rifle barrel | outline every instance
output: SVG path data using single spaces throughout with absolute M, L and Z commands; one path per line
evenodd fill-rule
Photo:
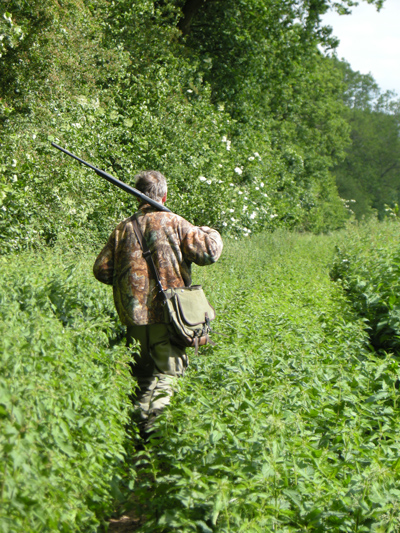
M 168 208 L 145 195 L 136 189 L 124 183 L 106 172 L 99 169 L 56 144 L 52 142 L 51 145 L 61 151 L 88 167 L 95 171 L 98 175 L 102 177 L 114 185 L 131 194 L 137 197 L 161 211 L 171 212 Z

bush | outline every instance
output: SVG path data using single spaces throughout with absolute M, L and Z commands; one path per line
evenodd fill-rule
M 0 514 L 0 531 L 6 533 L 62 531 L 66 532 L 95 531 L 105 512 L 110 513 L 112 501 L 118 494 L 122 478 L 126 472 L 125 425 L 129 422 L 131 381 L 126 350 L 118 345 L 121 334 L 109 292 L 91 277 L 91 263 L 87 260 L 72 264 L 72 259 L 58 250 L 58 254 L 8 256 L 7 265 L 3 259 L 0 280 L 0 449 L 2 458 L 0 469 L 2 502 Z
M 137 456 L 139 475 L 135 493 L 138 510 L 146 519 L 138 532 L 266 532 L 330 531 L 338 533 L 360 531 L 397 531 L 399 514 L 398 434 L 400 424 L 397 383 L 400 372 L 399 362 L 391 356 L 381 359 L 367 349 L 367 337 L 363 323 L 349 308 L 340 286 L 329 281 L 329 265 L 333 259 L 334 245 L 346 236 L 316 237 L 276 232 L 273 236 L 264 234 L 248 242 L 232 241 L 226 246 L 223 257 L 214 267 L 197 271 L 196 276 L 217 308 L 218 322 L 214 329 L 228 335 L 227 339 L 215 335 L 217 346 L 204 349 L 201 356 L 195 359 L 170 408 L 158 422 L 158 438 Z
M 397 221 L 389 220 L 380 224 L 373 222 L 353 228 L 345 242 L 338 246 L 336 255 L 331 272 L 332 279 L 342 285 L 356 314 L 363 319 L 367 328 L 372 346 L 377 350 L 391 351 L 399 355 L 400 345 L 400 248 L 399 243 L 400 227 Z

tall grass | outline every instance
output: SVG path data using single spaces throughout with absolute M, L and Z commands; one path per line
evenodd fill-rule
M 389 355 L 379 359 L 368 347 L 368 335 L 362 321 L 348 304 L 339 285 L 331 282 L 328 275 L 336 243 L 346 241 L 347 235 L 315 236 L 277 233 L 258 237 L 248 243 L 234 242 L 228 246 L 220 263 L 213 268 L 197 271 L 197 280 L 204 284 L 211 299 L 216 304 L 219 317 L 216 329 L 228 335 L 193 361 L 187 379 L 183 380 L 171 407 L 159 423 L 160 441 L 155 441 L 137 455 L 141 470 L 135 493 L 139 511 L 147 517 L 139 532 L 191 531 L 214 532 L 317 531 L 324 532 L 399 531 L 399 443 L 397 437 L 400 427 L 397 386 L 400 370 L 397 358 Z
M 344 256 L 337 256 L 335 245 L 357 265 L 367 265 L 370 278 L 377 264 L 386 264 L 382 256 L 371 251 L 371 241 L 390 251 L 400 236 L 398 225 L 378 225 L 329 236 L 315 236 L 283 232 L 227 242 L 221 260 L 214 266 L 194 270 L 194 282 L 202 283 L 218 315 L 215 326 L 217 346 L 203 347 L 199 356 L 192 355 L 188 373 L 179 383 L 171 404 L 157 421 L 157 437 L 134 452 L 136 428 L 129 418 L 131 383 L 128 365 L 129 360 L 112 303 L 110 288 L 98 284 L 91 276 L 92 257 L 73 258 L 65 252 L 37 255 L 25 254 L 3 260 L 0 287 L 1 308 L 0 449 L 2 454 L 0 532 L 95 531 L 105 515 L 110 515 L 129 484 L 133 495 L 124 505 L 136 507 L 141 520 L 140 532 L 258 532 L 273 531 L 392 532 L 400 530 L 399 480 L 400 463 L 398 386 L 400 369 L 396 351 L 375 352 L 371 346 L 369 324 L 349 298 L 344 274 L 333 284 L 328 272 L 338 271 Z M 127 456 L 133 457 L 135 468 L 127 466 Z M 384 280 L 387 270 L 378 267 Z
M 121 334 L 109 293 L 91 277 L 89 260 L 80 261 L 59 252 L 53 254 L 35 255 L 26 253 L 19 256 L 3 258 L 0 281 L 0 491 L 0 531 L 9 533 L 61 531 L 96 531 L 101 515 L 108 511 L 118 488 L 118 480 L 124 475 L 125 435 L 124 425 L 129 421 L 129 396 L 131 386 L 125 350 L 115 344 Z

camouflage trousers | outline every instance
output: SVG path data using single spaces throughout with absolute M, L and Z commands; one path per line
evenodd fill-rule
M 131 344 L 133 339 L 140 342 L 140 352 L 133 352 L 132 374 L 137 379 L 136 404 L 138 408 L 142 427 L 147 431 L 151 431 L 154 419 L 170 401 L 173 391 L 174 382 L 177 377 L 183 376 L 185 370 L 188 365 L 188 358 L 185 353 L 185 349 L 171 344 L 167 326 L 161 323 L 147 325 L 129 326 L 127 330 L 127 345 Z

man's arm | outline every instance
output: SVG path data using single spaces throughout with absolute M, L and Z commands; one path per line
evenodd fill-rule
M 115 238 L 115 229 L 109 238 L 107 243 L 98 256 L 94 264 L 93 268 L 93 272 L 96 279 L 101 282 L 109 285 L 113 285 L 114 260 Z
M 188 260 L 200 266 L 211 264 L 217 261 L 221 254 L 223 247 L 222 239 L 219 233 L 215 230 L 206 226 L 197 227 L 187 223 L 185 234 L 183 238 L 181 247 L 184 257 Z

